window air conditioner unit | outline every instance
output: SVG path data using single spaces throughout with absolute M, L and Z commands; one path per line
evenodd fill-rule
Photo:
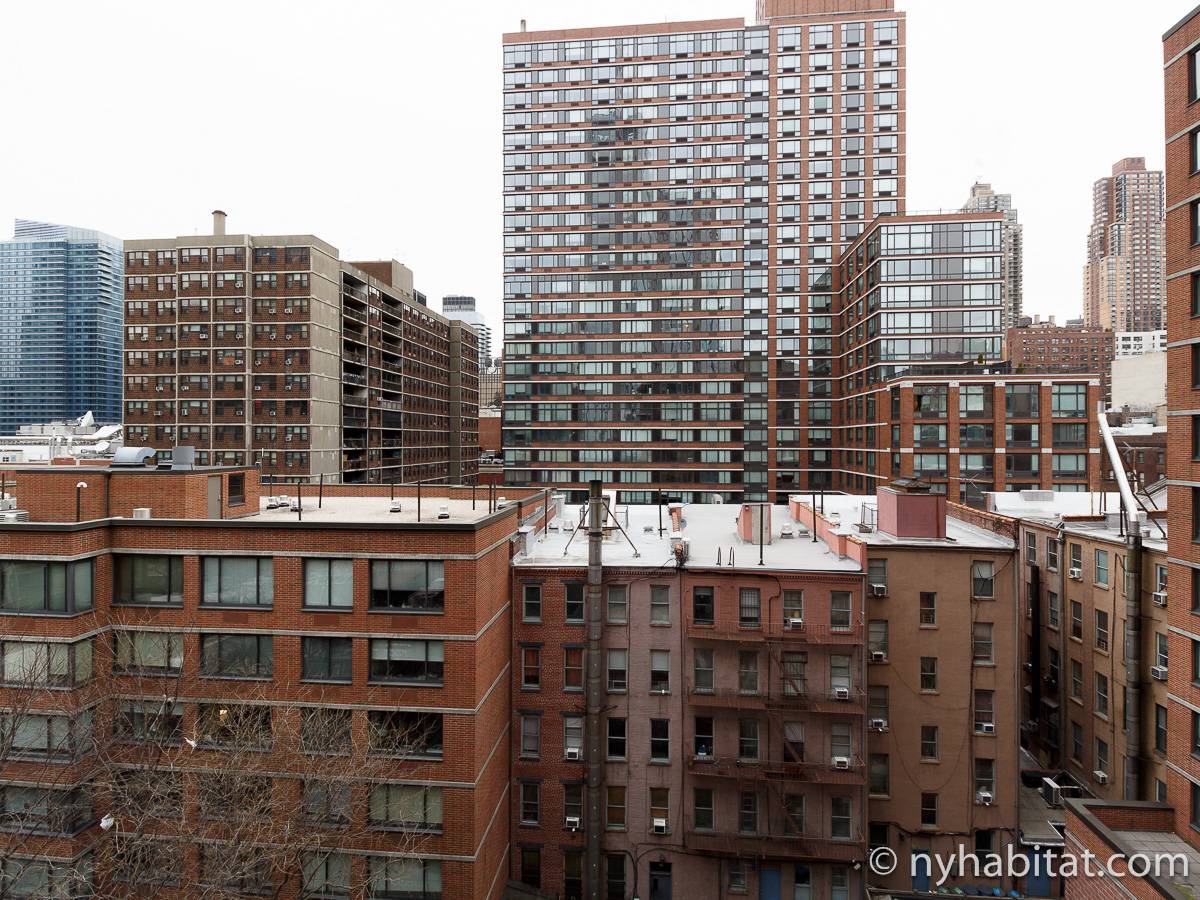
M 565 819 L 565 828 L 570 831 L 578 831 L 581 826 L 581 819 L 577 816 L 567 816 Z
M 981 722 L 978 727 L 978 731 L 983 734 L 995 734 L 995 726 L 993 722 Z
M 834 698 L 840 701 L 848 701 L 850 698 L 850 692 L 849 688 L 843 687 L 839 687 L 834 690 Z
M 580 760 L 582 757 L 581 748 L 575 747 L 567 747 L 565 753 L 565 758 L 568 760 Z
M 850 761 L 849 757 L 841 756 L 832 757 L 831 764 L 835 769 L 844 770 L 848 770 L 850 766 Z
M 1102 770 L 1095 770 L 1092 774 L 1095 781 L 1099 784 L 1108 784 L 1108 774 Z
M 793 616 L 785 618 L 785 628 L 792 629 L 798 629 L 803 628 L 804 624 L 803 618 L 798 616 Z
M 870 726 L 872 730 L 881 732 L 886 730 L 887 726 L 887 719 L 875 718 L 870 720 Z
M 1068 574 L 1070 579 L 1077 580 L 1082 580 L 1082 568 L 1070 568 Z
M 667 833 L 667 827 L 668 823 L 666 818 L 654 818 L 652 822 L 652 830 L 654 834 L 662 835 Z
M 1161 681 L 1166 681 L 1167 679 L 1168 670 L 1166 666 L 1153 666 L 1150 670 L 1151 677 L 1156 680 Z
M 1167 607 L 1167 592 L 1162 591 L 1152 593 L 1152 601 L 1156 607 Z
M 976 802 L 978 805 L 989 806 L 993 804 L 993 795 L 990 791 L 982 790 L 977 792 L 976 797 Z
M 881 650 L 875 650 L 871 652 L 871 661 L 875 663 L 882 663 L 887 661 L 887 655 L 885 651 Z

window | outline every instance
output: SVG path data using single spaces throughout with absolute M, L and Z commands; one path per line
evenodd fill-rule
M 1168 728 L 1167 710 L 1163 705 L 1155 704 L 1155 751 L 1165 754 L 1167 752 Z
M 526 759 L 536 759 L 540 756 L 541 722 L 540 716 L 532 715 L 522 715 L 521 720 L 521 746 L 520 757 Z
M 650 692 L 664 694 L 670 692 L 670 650 L 650 650 Z
M 305 608 L 324 609 L 350 609 L 353 604 L 353 561 L 348 559 L 307 559 L 304 563 L 304 604 Z
M 670 624 L 670 587 L 662 585 L 652 585 L 650 589 L 651 594 L 650 601 L 650 624 Z
M 114 723 L 115 736 L 121 741 L 171 746 L 177 746 L 181 742 L 183 704 L 158 701 L 120 701 Z
M 713 718 L 705 716 L 696 716 L 694 720 L 694 754 L 700 758 L 711 758 L 713 754 L 714 742 Z
M 781 655 L 781 685 L 783 695 L 788 697 L 803 696 L 806 688 L 805 681 L 806 675 L 807 651 L 783 651 Z
M 711 648 L 695 648 L 693 662 L 693 691 L 700 693 L 712 693 L 715 685 L 714 652 Z
M 920 657 L 920 689 L 924 692 L 934 692 L 938 690 L 937 669 L 937 657 Z
M 626 881 L 625 870 L 626 856 L 620 853 L 606 855 L 606 900 L 625 900 L 626 894 Z
M 626 819 L 626 787 L 609 785 L 606 789 L 606 828 L 610 830 L 624 830 L 627 824 Z
M 582 691 L 584 686 L 584 652 L 582 647 L 571 646 L 563 648 L 564 654 L 563 666 L 564 684 L 564 689 L 568 691 Z
M 1193 317 L 1200 315 L 1200 272 L 1196 272 L 1191 275 L 1190 282 L 1190 312 Z M 1193 138 L 1194 143 L 1197 136 L 1194 133 Z M 1197 417 L 1193 416 L 1193 423 Z
M 1109 648 L 1109 615 L 1107 611 L 1099 610 L 1095 610 L 1095 628 L 1094 633 L 1095 645 L 1098 650 L 1107 651 Z
M 831 628 L 841 630 L 847 630 L 851 628 L 852 596 L 850 592 L 831 591 Z
M 1047 562 L 1047 568 L 1052 571 L 1057 571 L 1059 564 L 1059 548 L 1057 539 L 1051 536 L 1045 537 L 1045 547 Z
M 1047 622 L 1049 627 L 1056 630 L 1060 628 L 1061 608 L 1061 604 L 1059 596 L 1056 591 L 1047 591 L 1048 600 L 1047 611 Z
M 1087 387 L 1083 384 L 1053 384 L 1052 389 L 1052 416 L 1058 418 L 1081 418 L 1086 417 L 1086 403 Z
M 938 795 L 935 793 L 921 793 L 920 818 L 921 826 L 933 828 L 937 827 L 938 811 Z
M 372 754 L 442 759 L 443 753 L 443 719 L 441 714 L 403 710 L 369 711 L 368 716 L 369 750 Z
M 1071 720 L 1071 759 L 1081 764 L 1083 760 L 1083 727 L 1078 723 Z
M 873 620 L 868 623 L 868 649 L 872 654 L 881 652 L 886 659 L 888 652 L 888 622 L 884 620 Z
M 19 613 L 68 613 L 91 609 L 93 604 L 93 565 L 91 560 L 67 563 L 13 561 L 0 561 L 0 610 Z
M 1107 717 L 1109 713 L 1109 683 L 1108 676 L 1098 672 L 1094 674 L 1095 694 L 1095 711 L 1097 715 Z
M 1074 569 L 1081 570 L 1082 566 L 1082 547 L 1078 544 L 1073 543 L 1069 545 L 1070 564 L 1070 568 Z
M 612 760 L 621 760 L 627 757 L 627 721 L 623 718 L 615 718 L 609 717 L 607 721 L 607 759 Z
M 739 624 L 743 627 L 758 627 L 760 623 L 760 591 L 756 588 L 742 588 L 739 593 Z
M 651 719 L 650 748 L 650 760 L 655 761 L 669 762 L 670 753 L 669 720 L 661 719 Z
M 757 834 L 759 829 L 759 797 L 754 791 L 744 791 L 740 793 L 739 812 L 739 832 L 746 834 Z
M 566 622 L 578 624 L 584 622 L 584 585 L 579 583 L 565 583 L 564 614 Z
M 870 754 L 868 760 L 869 782 L 869 793 L 877 795 L 890 795 L 890 757 L 886 754 Z
M 333 637 L 303 637 L 302 642 L 302 678 L 306 680 L 329 681 L 352 681 L 352 639 Z
M 1073 699 L 1082 700 L 1083 694 L 1083 673 L 1082 664 L 1079 660 L 1070 659 L 1071 681 L 1071 695 Z
M 563 715 L 563 735 L 564 757 L 568 758 L 576 756 L 582 760 L 584 724 L 582 716 L 574 715 Z
M 443 561 L 409 560 L 374 560 L 371 565 L 371 608 L 377 610 L 389 610 L 411 612 L 444 612 L 445 591 Z
M 993 623 L 987 622 L 975 622 L 972 627 L 973 649 L 973 660 L 975 664 L 992 664 L 994 660 L 993 639 Z
M 995 720 L 994 715 L 994 694 L 993 690 L 978 689 L 974 690 L 974 729 L 977 733 L 985 731 L 985 727 L 994 727 Z
M 183 604 L 183 557 L 117 555 L 113 557 L 115 577 L 114 603 L 133 604 Z M 3 581 L 7 582 L 7 572 L 2 572 Z
M 183 635 L 175 633 L 132 631 L 116 631 L 114 635 L 114 672 L 137 672 L 147 674 L 159 674 L 180 673 L 183 662 Z
M 1106 741 L 1096 738 L 1096 757 L 1095 761 L 1097 770 L 1107 773 L 1109 770 L 1110 761 L 1109 754 L 1109 746 Z
M 536 888 L 540 889 L 541 885 L 540 871 L 541 867 L 541 851 L 539 847 L 521 847 L 521 883 Z
M 75 759 L 92 749 L 92 714 L 90 709 L 72 718 L 65 715 L 27 713 L 22 715 L 20 721 L 0 719 L 0 737 L 7 743 L 9 759 Z
M 319 707 L 307 707 L 301 709 L 300 723 L 299 748 L 304 753 L 325 753 L 348 754 L 351 749 L 351 727 L 353 718 L 352 711 L 348 709 L 334 709 Z
M 607 621 L 611 624 L 625 624 L 628 620 L 628 589 L 626 585 L 609 585 L 607 589 Z
M 715 826 L 714 803 L 714 793 L 712 789 L 706 788 L 694 788 L 693 797 L 693 828 L 697 830 L 713 830 Z
M 1200 244 L 1200 201 L 1192 201 L 1189 206 L 1190 240 L 1193 246 Z
M 372 898 L 395 898 L 399 900 L 439 900 L 442 896 L 441 861 L 406 858 L 367 856 L 368 896 Z
M 1167 635 L 1160 632 L 1155 632 L 1155 648 L 1156 664 L 1164 668 L 1168 668 L 1169 656 L 1169 647 Z M 1192 642 L 1193 651 L 1197 650 L 1195 642 Z
M 888 578 L 888 563 L 887 559 L 879 558 L 873 558 L 868 560 L 868 576 L 867 580 L 873 591 L 878 586 L 883 594 L 887 594 Z
M 370 657 L 369 680 L 373 682 L 395 682 L 439 686 L 443 684 L 444 672 L 444 643 L 439 640 L 371 639 L 370 644 Z
M 1082 606 L 1079 601 L 1070 601 L 1071 621 L 1071 637 L 1078 640 L 1082 640 L 1083 636 L 1083 623 Z
M 850 839 L 852 835 L 851 823 L 852 819 L 852 806 L 850 798 L 845 796 L 836 796 L 831 799 L 831 837 L 835 839 Z
M 245 704 L 202 703 L 197 706 L 196 730 L 200 741 L 208 746 L 235 749 L 261 749 L 270 747 L 272 743 L 272 712 L 270 706 Z
M 649 792 L 649 812 L 652 825 L 655 820 L 663 820 L 669 824 L 670 792 L 667 787 L 650 787 Z
M 327 851 L 305 853 L 303 861 L 303 897 L 349 897 L 351 888 L 350 867 L 350 856 L 344 853 Z
M 266 678 L 272 677 L 273 640 L 271 635 L 262 635 L 233 633 L 215 634 L 202 634 L 200 674 L 207 677 Z
M 563 900 L 582 900 L 583 894 L 583 852 L 575 850 L 563 850 Z
M 919 623 L 921 627 L 935 627 L 937 623 L 936 592 L 920 592 L 919 601 Z
M 1095 552 L 1095 573 L 1094 580 L 1097 585 L 1108 586 L 1109 582 L 1109 553 L 1105 550 L 1097 549 Z
M 990 599 L 994 597 L 994 563 L 990 561 L 974 561 L 972 565 L 972 594 L 973 598 Z
M 441 788 L 406 784 L 384 784 L 371 787 L 368 804 L 369 822 L 374 827 L 382 827 L 413 831 L 440 831 L 443 824 L 443 800 Z M 522 819 L 524 822 L 525 802 L 524 788 L 530 785 L 522 785 Z M 537 800 L 536 794 L 533 800 L 536 808 Z
M 938 726 L 922 726 L 920 734 L 920 754 L 922 759 L 936 761 L 938 758 Z
M 759 758 L 759 721 L 752 719 L 739 719 L 739 760 L 755 761 Z
M 541 622 L 541 584 L 524 584 L 523 589 L 523 622 Z
M 975 793 L 986 792 L 995 796 L 995 760 L 989 759 L 975 758 L 974 763 L 974 769 Z
M 239 557 L 206 557 L 202 560 L 203 568 L 203 580 L 202 603 L 206 605 L 222 605 L 271 607 L 273 603 L 273 567 L 271 558 Z
M 754 651 L 739 651 L 738 658 L 738 689 L 740 694 L 747 695 L 756 695 L 759 690 L 758 652 Z
M 698 624 L 714 624 L 714 589 L 710 587 L 693 587 L 693 623 Z
M 523 690 L 539 690 L 541 683 L 541 650 L 539 646 L 523 646 L 521 648 L 521 686 Z
M 803 622 L 804 611 L 803 590 L 783 590 L 783 612 L 785 622 L 798 621 Z
M 1025 553 L 1026 563 L 1030 565 L 1036 565 L 1037 561 L 1037 535 L 1033 532 L 1026 532 L 1025 537 Z
M 607 655 L 608 691 L 625 691 L 628 687 L 628 651 L 624 649 L 609 649 Z

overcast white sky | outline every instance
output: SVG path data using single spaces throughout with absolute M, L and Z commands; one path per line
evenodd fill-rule
M 501 32 L 517 30 L 522 17 L 535 29 L 755 15 L 753 0 L 465 0 L 460 3 L 286 0 L 67 3 L 6 4 L 0 58 L 0 238 L 18 216 L 100 229 L 126 239 L 208 232 L 213 207 L 227 210 L 231 232 L 317 234 L 351 258 L 396 258 L 410 265 L 434 309 L 446 293 L 474 294 L 496 330 L 501 318 Z M 1191 8 L 1192 0 L 1065 0 L 897 0 L 908 15 L 908 207 L 912 211 L 960 206 L 977 177 L 1013 195 L 1026 229 L 1025 311 L 1078 316 L 1091 184 L 1123 156 L 1145 156 L 1152 168 L 1163 165 L 1161 34 Z

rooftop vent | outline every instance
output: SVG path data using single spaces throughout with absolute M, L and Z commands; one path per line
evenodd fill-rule
M 137 468 L 146 467 L 152 463 L 156 454 L 155 450 L 151 448 L 126 446 L 117 450 L 110 465 L 115 468 L 120 467 Z
M 171 470 L 176 471 L 188 471 L 195 468 L 195 448 L 192 446 L 177 446 L 172 449 Z

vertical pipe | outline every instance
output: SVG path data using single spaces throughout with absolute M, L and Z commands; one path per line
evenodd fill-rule
M 303 481 L 297 481 L 296 484 L 297 493 L 296 497 L 297 503 L 297 509 L 298 521 L 302 521 L 302 491 Z
M 417 484 L 417 522 L 421 522 L 422 487 L 422 482 L 418 481 Z
M 318 508 L 322 508 L 323 502 L 323 471 L 319 476 L 319 487 L 318 504 Z
M 586 742 L 587 800 L 588 806 L 585 829 L 586 843 L 586 897 L 590 900 L 601 900 L 601 833 L 604 811 L 602 798 L 604 766 L 601 741 L 602 711 L 604 700 L 604 688 L 601 655 L 602 623 L 603 539 L 602 516 L 603 504 L 602 481 L 594 480 L 589 483 L 588 528 L 588 561 L 586 595 L 587 632 L 586 687 Z

